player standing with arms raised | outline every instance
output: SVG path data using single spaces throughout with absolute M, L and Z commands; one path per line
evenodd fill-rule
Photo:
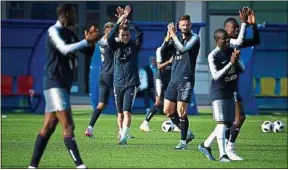
M 179 143 L 175 148 L 180 150 L 187 149 L 187 142 L 191 141 L 194 137 L 192 133 L 188 130 L 189 126 L 189 122 L 187 114 L 187 108 L 190 101 L 191 96 L 195 81 L 195 72 L 196 62 L 200 47 L 200 40 L 199 36 L 191 31 L 192 26 L 189 15 L 185 15 L 179 18 L 179 26 L 182 35 L 179 37 L 176 36 L 176 29 L 173 23 L 168 24 L 168 30 L 173 42 L 172 44 L 176 50 L 175 56 L 173 57 L 171 79 L 169 83 L 168 87 L 165 93 L 164 108 L 165 114 L 173 120 L 175 112 L 176 105 L 177 103 L 177 109 L 178 115 L 180 119 L 175 119 L 173 123 L 176 124 L 180 124 L 181 134 L 181 139 Z M 175 122 L 179 120 L 180 123 Z

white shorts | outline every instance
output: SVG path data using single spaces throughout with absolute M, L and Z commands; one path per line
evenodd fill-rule
M 221 121 L 230 122 L 234 122 L 235 118 L 235 100 L 233 99 L 222 99 L 220 100 L 216 100 L 212 102 L 213 110 L 213 116 L 215 121 Z
M 44 97 L 46 102 L 45 111 L 46 112 L 55 112 L 60 111 L 67 110 L 71 108 L 70 103 L 70 97 L 68 93 L 67 89 L 61 88 L 50 88 L 52 89 L 44 90 Z

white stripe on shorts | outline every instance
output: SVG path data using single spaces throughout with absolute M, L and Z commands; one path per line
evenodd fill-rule
M 161 95 L 163 84 L 161 79 L 155 79 L 155 88 L 157 96 L 161 96 Z
M 131 108 L 132 110 L 136 96 L 137 92 L 137 87 L 135 86 L 133 98 Z

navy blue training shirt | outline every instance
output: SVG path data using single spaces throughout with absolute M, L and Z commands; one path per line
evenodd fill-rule
M 115 39 L 116 34 L 118 33 L 119 26 L 120 25 L 116 23 L 110 32 L 108 38 L 108 44 L 112 49 L 114 52 L 114 86 L 116 87 L 139 86 L 140 82 L 139 78 L 138 57 L 138 53 L 140 49 L 142 42 L 143 36 L 142 32 L 140 32 L 139 28 L 135 26 L 136 36 L 136 41 L 130 40 L 128 43 L 118 42 Z

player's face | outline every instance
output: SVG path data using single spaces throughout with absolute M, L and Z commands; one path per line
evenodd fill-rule
M 112 27 L 106 27 L 105 30 L 105 36 L 109 35 L 109 34 L 112 29 Z
M 130 41 L 130 32 L 128 30 L 124 31 L 121 29 L 119 32 L 119 37 L 122 42 L 126 44 L 127 43 Z
M 229 22 L 225 25 L 225 29 L 228 34 L 230 38 L 237 38 L 239 33 L 239 24 L 236 22 L 231 21 L 233 22 Z
M 67 24 L 68 26 L 72 26 L 76 25 L 77 17 L 75 9 L 73 8 L 72 10 L 68 12 L 66 16 L 67 16 Z
M 228 48 L 230 44 L 229 45 L 230 40 L 229 42 L 229 37 L 227 33 L 222 34 L 224 33 L 219 33 L 218 37 L 219 35 L 219 37 L 216 43 L 217 43 L 217 45 L 220 49 L 224 49 Z
M 191 28 L 192 26 L 191 21 L 187 20 L 180 20 L 179 23 L 179 28 L 181 31 L 181 33 L 186 34 L 190 32 L 191 32 Z
M 155 67 L 156 67 L 157 64 L 155 58 L 152 58 L 150 61 L 152 66 Z

